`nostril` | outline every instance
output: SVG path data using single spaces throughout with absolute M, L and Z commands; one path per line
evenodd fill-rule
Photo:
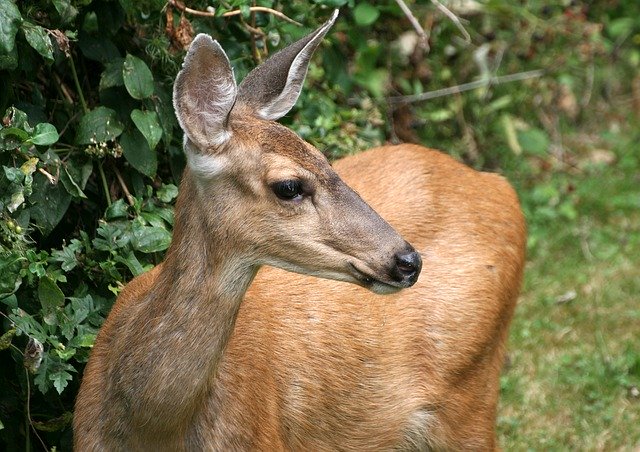
M 414 251 L 409 252 L 396 254 L 396 268 L 397 276 L 403 279 L 416 279 L 420 272 L 422 263 L 420 255 Z

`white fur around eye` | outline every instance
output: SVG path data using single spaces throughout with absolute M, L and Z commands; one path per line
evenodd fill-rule
M 211 178 L 215 177 L 224 171 L 228 163 L 228 158 L 223 155 L 215 155 L 196 153 L 185 147 L 185 153 L 187 157 L 187 162 L 190 169 L 195 173 L 205 178 Z

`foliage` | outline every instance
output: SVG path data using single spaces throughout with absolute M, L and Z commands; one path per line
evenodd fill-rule
M 282 121 L 333 158 L 387 141 L 412 141 L 440 147 L 473 165 L 507 173 L 520 191 L 529 222 L 531 255 L 542 255 L 548 222 L 579 225 L 583 198 L 565 168 L 591 164 L 590 148 L 563 144 L 564 129 L 582 124 L 595 107 L 630 89 L 629 82 L 640 66 L 638 7 L 634 2 L 607 0 L 590 7 L 580 2 L 561 2 L 552 6 L 538 0 L 514 3 L 488 0 L 477 9 L 453 10 L 467 19 L 472 41 L 466 42 L 455 24 L 428 2 L 406 2 L 430 35 L 429 48 L 423 46 L 401 9 L 392 1 L 319 0 L 292 2 L 271 0 L 214 2 L 214 12 L 206 0 L 187 1 L 188 7 L 206 14 L 183 13 L 178 3 L 161 0 L 0 0 L 0 110 L 3 114 L 0 141 L 0 271 L 1 352 L 0 439 L 10 450 L 43 446 L 70 449 L 70 415 L 84 364 L 99 328 L 123 285 L 160 261 L 170 242 L 177 187 L 184 164 L 180 131 L 172 111 L 171 88 L 186 47 L 197 32 L 211 33 L 226 48 L 239 80 L 267 56 L 317 26 L 335 6 L 341 8 L 340 19 L 311 66 L 305 91 L 295 109 Z M 545 76 L 516 83 L 496 85 L 416 104 L 400 97 L 530 69 L 545 69 Z M 281 11 L 300 26 L 274 14 L 254 13 L 253 4 Z

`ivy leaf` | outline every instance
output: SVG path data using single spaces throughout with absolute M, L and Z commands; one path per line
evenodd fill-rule
M 157 191 L 157 196 L 162 202 L 169 203 L 175 199 L 178 195 L 178 188 L 173 184 L 163 184 Z
M 119 58 L 108 63 L 107 63 L 105 68 L 101 75 L 99 86 L 100 91 L 113 87 L 120 86 L 124 85 L 123 74 L 123 64 L 125 60 L 123 58 Z
M 26 39 L 30 46 L 36 50 L 43 57 L 51 61 L 54 59 L 53 52 L 53 46 L 50 37 L 47 32 L 43 27 L 26 22 L 23 22 L 22 29 Z
M 139 226 L 134 228 L 132 244 L 135 250 L 145 253 L 150 253 L 167 250 L 171 242 L 171 233 L 165 229 L 160 227 Z
M 38 123 L 35 127 L 32 135 L 29 141 L 36 145 L 42 145 L 44 146 L 53 144 L 58 141 L 59 135 L 57 131 L 55 126 L 49 123 Z
M 35 173 L 33 179 L 33 191 L 28 201 L 33 204 L 29 210 L 32 219 L 41 229 L 44 236 L 48 235 L 60 221 L 68 209 L 71 200 L 71 196 L 64 188 L 62 184 L 52 185 L 46 177 L 39 173 Z
M 115 257 L 115 260 L 126 265 L 134 276 L 138 276 L 144 272 L 144 269 L 135 255 L 133 251 L 131 251 L 124 256 L 119 255 Z
M 68 193 L 75 197 L 83 198 L 87 198 L 83 191 L 90 176 L 92 174 L 93 166 L 90 160 L 83 161 L 78 159 L 70 159 L 68 162 L 62 165 L 63 169 L 60 174 L 60 179 Z
M 7 53 L 0 52 L 0 70 L 15 70 L 18 65 L 18 53 L 15 45 L 12 50 Z M 0 32 L 3 25 L 2 23 L 2 19 L 0 19 Z
M 123 154 L 126 159 L 136 170 L 145 175 L 151 177 L 155 176 L 157 169 L 157 156 L 155 151 L 151 150 L 148 143 L 142 133 L 136 129 L 134 130 L 123 132 L 120 142 L 123 150 Z
M 46 276 L 40 279 L 38 287 L 38 296 L 44 313 L 47 314 L 55 311 L 59 307 L 63 306 L 65 297 L 63 293 L 54 281 L 50 278 Z
M 63 270 L 67 272 L 73 270 L 78 264 L 77 253 L 81 250 L 82 246 L 81 242 L 77 239 L 73 239 L 69 245 L 65 246 L 60 250 L 56 250 L 52 251 L 52 259 L 56 262 L 60 263 Z
M 138 129 L 143 135 L 147 141 L 151 150 L 154 150 L 158 143 L 162 135 L 162 130 L 159 124 L 157 114 L 153 111 L 143 111 L 135 109 L 130 114 L 131 118 Z
M 364 26 L 368 26 L 374 23 L 378 18 L 380 14 L 379 9 L 372 5 L 368 3 L 360 3 L 353 9 L 354 19 L 357 25 Z
M 18 148 L 22 143 L 29 139 L 29 134 L 25 131 L 20 128 L 16 127 L 9 127 L 7 128 L 0 129 L 0 150 L 10 150 Z
M 69 23 L 78 15 L 78 10 L 67 0 L 53 0 L 52 2 L 61 19 L 63 24 Z
M 76 144 L 87 144 L 105 142 L 112 140 L 120 135 L 123 130 L 123 125 L 118 119 L 114 110 L 103 106 L 100 106 L 86 114 L 81 118 L 76 137 Z
M 78 35 L 78 44 L 84 56 L 88 58 L 99 62 L 106 65 L 109 62 L 121 57 L 119 50 L 113 42 L 105 36 L 97 37 L 82 31 Z
M 22 21 L 22 18 L 19 10 L 15 4 L 10 0 L 0 0 L 0 54 L 9 54 L 14 50 L 15 44 L 15 37 Z
M 130 95 L 136 99 L 144 99 L 150 97 L 153 93 L 153 77 L 151 71 L 143 60 L 127 53 L 123 66 L 122 73 L 125 86 Z
M 110 221 L 115 219 L 122 218 L 126 218 L 128 214 L 128 208 L 126 204 L 123 199 L 119 199 L 113 203 L 109 206 L 107 208 L 105 212 L 105 219 Z
M 59 370 L 51 375 L 50 378 L 53 382 L 53 384 L 58 393 L 61 394 L 68 384 L 73 378 L 71 374 L 64 370 Z

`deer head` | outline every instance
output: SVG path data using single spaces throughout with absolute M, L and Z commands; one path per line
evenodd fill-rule
M 184 177 L 195 189 L 187 202 L 196 207 L 190 211 L 202 215 L 210 235 L 220 238 L 216 246 L 229 248 L 228 254 L 255 268 L 266 264 L 301 273 L 359 284 L 378 293 L 392 292 L 415 284 L 421 268 L 421 258 L 409 244 L 338 177 L 323 154 L 285 127 L 275 122 L 293 107 L 301 91 L 311 56 L 337 17 L 336 10 L 329 21 L 312 33 L 277 53 L 253 71 L 237 86 L 229 59 L 217 41 L 204 34 L 199 34 L 191 45 L 174 85 L 174 104 L 177 117 L 185 133 L 184 146 L 188 164 Z

